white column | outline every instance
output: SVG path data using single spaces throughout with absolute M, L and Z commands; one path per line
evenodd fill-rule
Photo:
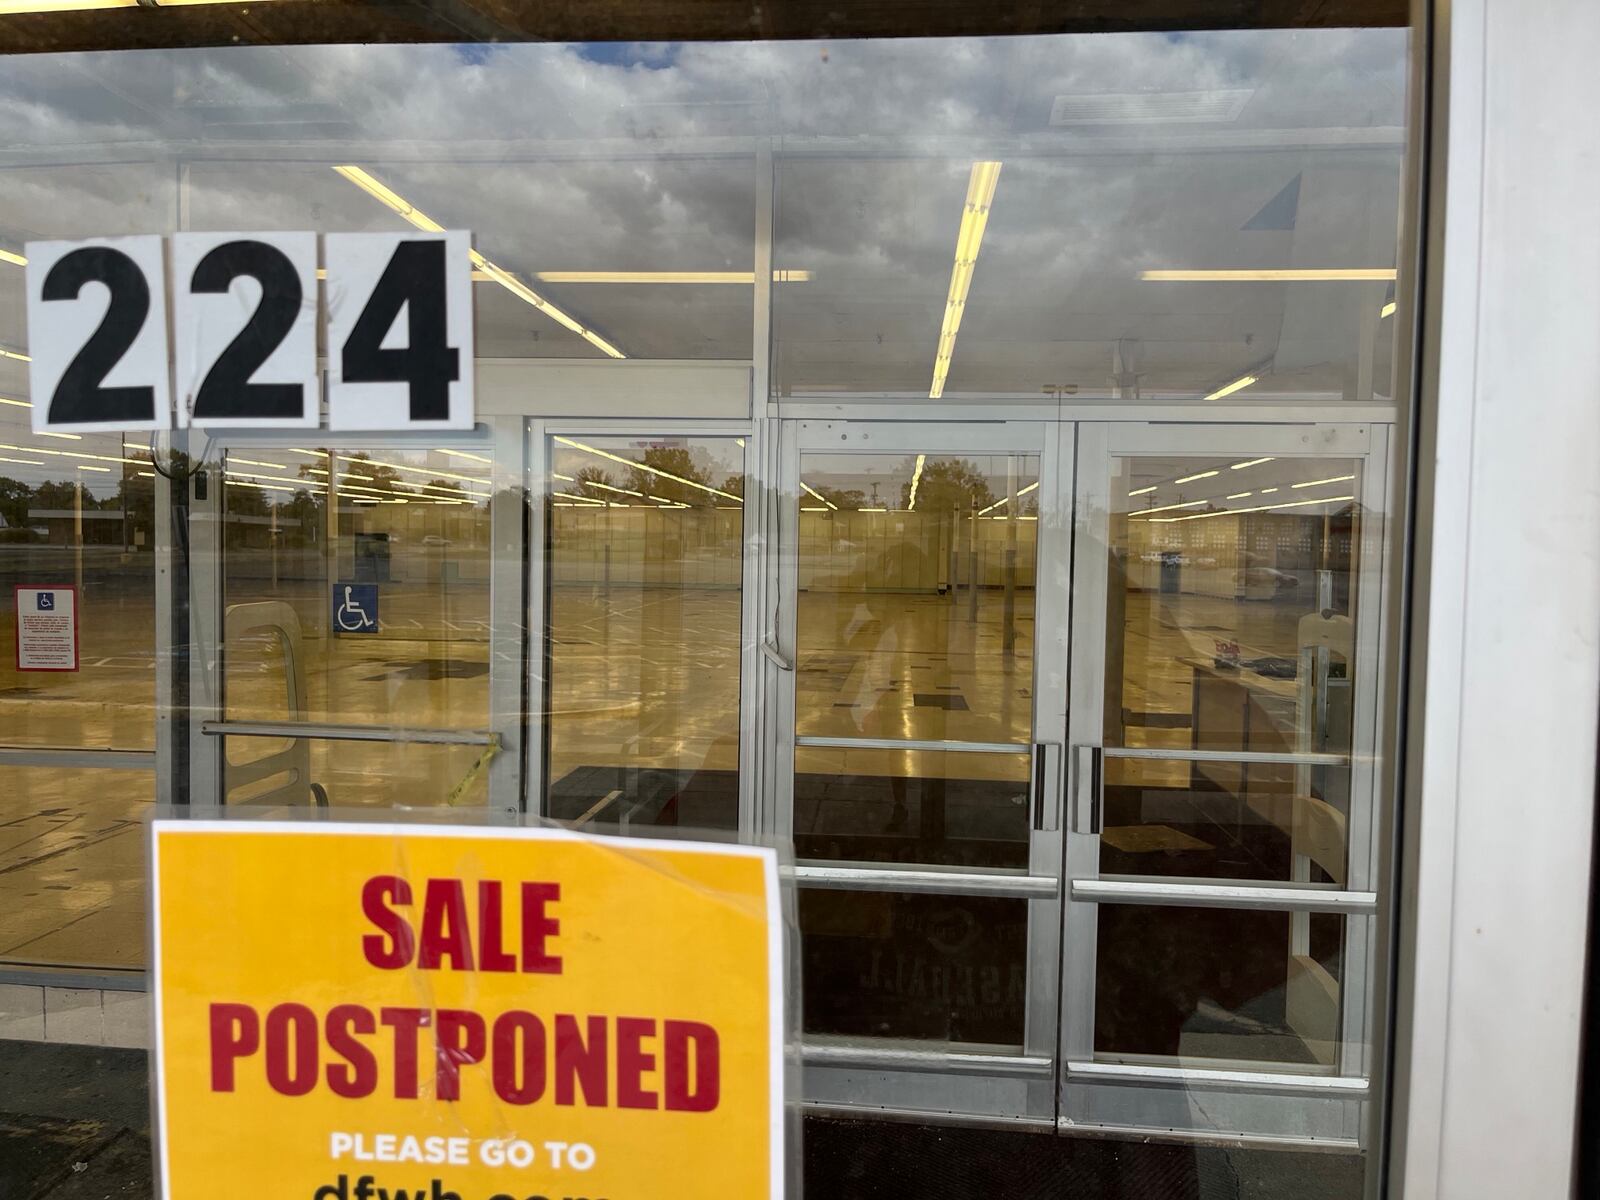
M 1591 125 L 1600 105 L 1600 7 L 1591 0 L 1455 0 L 1437 3 L 1433 222 L 1427 288 L 1407 785 L 1394 1156 L 1389 1173 L 1408 1199 L 1569 1195 L 1580 1048 L 1595 782 L 1600 635 L 1600 254 L 1600 148 Z

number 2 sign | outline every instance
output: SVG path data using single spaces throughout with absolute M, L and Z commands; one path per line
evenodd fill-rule
M 163 430 L 175 423 L 199 428 L 313 427 L 318 424 L 316 235 L 311 233 L 185 233 L 172 237 L 173 360 L 169 371 L 166 284 L 162 238 L 154 235 L 72 242 L 36 242 L 26 246 L 32 419 L 35 432 Z M 469 234 L 336 234 L 326 237 L 329 425 L 333 430 L 471 429 L 474 419 Z
M 33 429 L 35 433 L 55 430 L 156 430 L 171 427 L 171 407 L 167 361 L 165 277 L 162 240 L 160 236 L 138 236 L 79 242 L 53 241 L 27 244 L 27 296 Z
M 315 427 L 318 422 L 316 236 L 310 233 L 266 234 L 176 234 L 172 240 L 177 425 L 204 427 Z

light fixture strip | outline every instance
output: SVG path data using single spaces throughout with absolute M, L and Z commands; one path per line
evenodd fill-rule
M 101 462 L 110 462 L 135 465 L 146 465 L 140 460 L 81 452 L 61 451 L 40 447 L 33 447 L 0 443 L 0 450 L 8 450 L 23 453 Z
M 838 506 L 824 496 L 802 480 L 801 487 L 809 494 L 823 503 L 827 509 L 837 511 Z
M 925 454 L 918 454 L 913 475 L 911 482 L 907 512 L 914 510 L 921 477 L 924 469 L 926 458 Z
M 539 271 L 532 276 L 540 282 L 576 284 L 628 284 L 753 285 L 755 277 L 754 271 Z M 773 270 L 773 282 L 810 282 L 814 276 L 810 270 L 796 269 L 792 270 Z
M 1158 269 L 1141 271 L 1141 279 L 1147 281 L 1178 282 L 1320 282 L 1343 281 L 1394 281 L 1398 271 L 1393 268 L 1269 268 L 1265 269 Z
M 1002 498 L 979 512 L 977 516 L 982 517 L 997 508 L 1009 503 L 1011 497 L 1007 496 Z M 1019 490 L 1017 494 L 1018 497 L 1025 495 L 1037 489 L 1039 485 L 1038 481 L 1035 482 Z
M 536 292 L 512 273 L 487 259 L 481 252 L 474 249 L 468 253 L 472 263 L 493 281 L 594 345 L 612 358 L 622 359 L 627 356 L 615 346 Z M 370 173 L 358 166 L 346 164 L 332 167 L 338 174 L 376 199 L 416 227 L 429 232 L 444 232 L 444 227 L 410 203 Z
M 1355 501 L 1355 496 L 1337 496 L 1271 504 L 1239 509 L 1220 509 L 1215 511 L 1170 518 L 1154 518 L 1155 523 L 1172 523 L 1220 516 L 1235 515 L 1315 505 Z
M 1233 394 L 1258 382 L 1258 376 L 1251 374 L 1246 375 L 1204 396 L 1204 400 L 1217 400 Z
M 1130 518 L 1151 519 L 1151 514 L 1169 511 L 1203 506 L 1208 501 L 1199 500 L 1188 502 L 1176 503 L 1142 510 L 1129 514 Z
M 1299 489 L 1341 482 L 1347 482 L 1356 479 L 1354 474 L 1347 475 L 1291 484 L 1291 489 Z
M 1002 164 L 997 161 L 977 161 L 972 166 L 961 225 L 959 230 L 950 284 L 937 349 L 929 397 L 935 399 L 942 397 L 976 262 L 991 209 Z
M 625 458 L 566 437 L 556 435 L 553 440 L 561 444 L 634 468 L 716 495 L 732 500 L 742 506 L 743 502 L 742 498 L 721 490 L 659 469 L 637 461 Z

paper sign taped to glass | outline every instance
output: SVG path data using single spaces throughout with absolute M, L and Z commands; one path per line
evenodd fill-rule
M 161 1195 L 176 1200 L 240 1193 L 298 1200 L 482 1200 L 580 1196 L 613 1200 L 781 1196 L 784 1158 L 782 935 L 775 854 L 759 847 L 596 838 L 550 829 L 158 820 L 152 833 L 153 976 Z

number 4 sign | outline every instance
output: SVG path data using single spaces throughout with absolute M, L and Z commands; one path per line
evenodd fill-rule
M 474 418 L 470 236 L 464 232 L 336 235 L 326 237 L 329 424 L 333 430 L 471 429 Z M 310 233 L 179 234 L 172 239 L 177 425 L 200 427 L 309 427 L 318 424 L 316 235 Z M 32 416 L 34 432 L 161 430 L 174 423 L 168 356 L 166 276 L 162 238 L 152 235 L 73 242 L 35 242 L 26 246 Z
M 470 244 L 466 232 L 447 232 L 433 235 L 331 234 L 326 237 L 329 327 L 329 426 L 331 430 L 434 429 L 471 429 L 473 424 Z

